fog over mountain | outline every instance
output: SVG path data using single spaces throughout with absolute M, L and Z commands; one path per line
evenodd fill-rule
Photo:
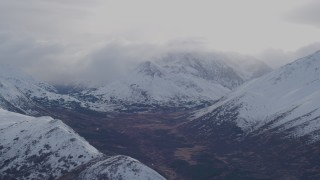
M 316 0 L 308 0 L 303 2 L 296 0 L 269 1 L 261 2 L 246 0 L 241 2 L 233 1 L 204 1 L 200 3 L 196 1 L 185 2 L 181 1 L 174 2 L 166 1 L 154 3 L 144 0 L 133 2 L 106 1 L 98 0 L 91 1 L 87 0 L 76 1 L 70 0 L 66 1 L 32 0 L 24 2 L 18 0 L 0 1 L 0 63 L 17 66 L 43 80 L 60 84 L 83 80 L 88 81 L 96 80 L 110 81 L 121 76 L 137 63 L 154 58 L 169 51 L 195 51 L 234 52 L 255 57 L 274 68 L 285 64 L 294 59 L 302 57 L 315 51 L 319 46 L 319 30 L 316 21 L 319 4 Z M 276 26 L 277 30 L 265 30 Z
M 16 67 L 42 81 L 46 81 L 58 85 L 64 84 L 89 82 L 98 83 L 106 83 L 114 81 L 124 76 L 138 64 L 145 61 L 153 61 L 171 53 L 199 53 L 204 55 L 217 54 L 228 57 L 232 57 L 235 61 L 241 62 L 241 59 L 249 59 L 264 62 L 272 68 L 276 68 L 297 58 L 305 56 L 320 48 L 320 43 L 315 43 L 301 48 L 296 51 L 287 52 L 279 49 L 269 49 L 258 55 L 248 55 L 231 52 L 218 51 L 209 49 L 199 42 L 186 39 L 186 41 L 171 41 L 163 45 L 158 44 L 136 43 L 124 41 L 112 41 L 93 49 L 84 51 L 76 49 L 57 43 L 36 41 L 30 38 L 26 38 L 22 39 L 13 37 L 10 33 L 2 33 L 0 36 L 2 43 L 0 46 L 0 60 L 1 64 Z
M 87 82 L 100 83 L 106 83 L 118 80 L 127 74 L 131 70 L 135 68 L 139 63 L 147 61 L 154 61 L 171 53 L 188 53 L 201 54 L 204 56 L 213 56 L 215 55 L 228 57 L 240 63 L 246 59 L 253 62 L 255 60 L 260 61 L 252 56 L 229 52 L 222 52 L 210 50 L 197 41 L 191 39 L 172 41 L 162 45 L 158 44 L 136 43 L 124 41 L 112 41 L 98 48 L 86 52 L 72 51 L 70 47 L 47 42 L 40 42 L 30 39 L 18 39 L 8 34 L 2 34 L 0 37 L 4 40 L 2 46 L 0 46 L 0 54 L 1 64 L 17 67 L 37 78 L 42 81 L 47 81 L 54 84 L 62 84 Z

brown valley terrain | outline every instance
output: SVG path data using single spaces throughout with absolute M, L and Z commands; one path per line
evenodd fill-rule
M 319 160 L 316 155 L 320 153 L 320 149 L 318 144 L 307 145 L 303 142 L 282 139 L 280 135 L 265 135 L 250 137 L 235 138 L 240 130 L 229 124 L 216 130 L 214 134 L 209 136 L 199 135 L 196 129 L 189 128 L 192 123 L 188 121 L 189 111 L 167 112 L 123 113 L 98 113 L 91 115 L 87 113 L 77 113 L 70 111 L 60 111 L 56 118 L 62 119 L 96 148 L 107 155 L 122 154 L 134 157 L 160 173 L 160 174 L 169 179 L 296 179 L 297 177 L 305 179 L 314 179 L 319 177 L 320 167 Z

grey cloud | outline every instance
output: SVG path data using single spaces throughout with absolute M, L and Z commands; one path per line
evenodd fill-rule
M 166 47 L 167 46 L 171 48 L 178 48 L 189 49 L 193 50 L 196 49 L 206 49 L 207 43 L 205 39 L 201 37 L 190 37 L 188 38 L 184 38 L 174 39 L 166 43 Z
M 304 24 L 312 25 L 317 27 L 320 28 L 320 1 L 316 0 L 313 0 L 305 5 L 298 8 L 294 10 L 287 15 L 287 19 L 292 22 Z
M 26 1 L 16 0 L 11 0 L 9 1 L 5 0 L 0 2 L 0 30 L 5 31 L 14 32 L 18 34 L 22 34 L 27 36 L 31 36 L 35 37 L 39 39 L 44 38 L 50 38 L 65 37 L 65 34 L 75 33 L 76 31 L 91 13 L 90 8 L 92 4 L 96 4 L 97 0 L 92 1 L 91 5 L 87 0 L 81 0 L 75 4 L 74 0 L 59 1 L 43 0 L 30 0 Z
M 202 39 L 196 38 L 188 38 L 184 39 L 176 39 L 164 44 L 136 43 L 132 43 L 124 41 L 116 40 L 108 43 L 104 46 L 90 53 L 77 63 L 85 66 L 81 72 L 77 76 L 84 80 L 88 81 L 93 80 L 97 82 L 109 82 L 118 79 L 127 74 L 127 72 L 134 68 L 137 63 L 144 61 L 151 61 L 166 53 L 170 52 L 189 51 L 205 51 L 204 43 Z
M 62 76 L 68 72 L 66 70 L 68 65 L 67 60 L 66 53 L 67 53 L 64 46 L 60 44 L 50 42 L 45 42 L 37 41 L 31 38 L 21 38 L 9 33 L 3 33 L 3 31 L 0 35 L 0 65 L 2 64 L 16 67 L 24 71 L 28 72 L 42 80 L 49 80 L 49 81 L 61 78 L 63 80 Z
M 258 57 L 260 59 L 270 66 L 274 68 L 280 67 L 297 59 L 311 54 L 319 50 L 320 50 L 320 42 L 317 42 L 300 48 L 295 51 L 284 51 L 280 49 L 269 49 L 260 54 Z
M 48 57 L 57 55 L 63 51 L 62 47 L 56 44 L 49 43 L 43 42 L 38 42 L 33 39 L 29 38 L 19 38 L 9 33 L 0 33 L 0 61 L 3 63 L 23 66 L 28 65 L 32 65 L 41 61 L 48 58 Z

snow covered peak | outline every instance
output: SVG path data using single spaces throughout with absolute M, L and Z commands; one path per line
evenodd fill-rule
M 239 55 L 226 54 L 220 53 L 215 53 L 183 52 L 178 53 L 170 53 L 162 57 L 157 59 L 156 62 L 169 71 L 173 73 L 180 73 L 191 74 L 198 77 L 215 82 L 222 85 L 227 88 L 232 89 L 240 85 L 244 82 L 251 79 L 258 77 L 271 71 L 271 69 L 266 65 L 258 60 L 251 57 Z
M 156 76 L 160 77 L 164 74 L 161 71 L 160 67 L 159 67 L 155 64 L 153 62 L 147 61 L 145 62 L 144 62 L 138 65 L 136 69 L 135 68 L 136 73 L 139 73 L 143 75 L 148 76 L 154 77 Z

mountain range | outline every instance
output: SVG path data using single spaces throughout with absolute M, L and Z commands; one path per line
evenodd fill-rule
M 239 59 L 233 58 L 223 54 L 181 52 L 179 53 L 170 53 L 157 58 L 152 61 L 141 62 L 123 78 L 117 81 L 81 91 L 70 95 L 86 103 L 91 104 L 101 111 L 117 110 L 124 111 L 139 111 L 157 109 L 191 108 L 212 103 L 238 86 L 247 81 L 265 74 L 271 70 L 267 65 L 254 59 Z
M 16 69 L 6 66 L 1 66 L 0 83 L 0 89 L 1 93 L 0 100 L 0 106 L 5 109 L 32 115 L 45 111 L 46 108 L 52 108 L 61 107 L 69 109 L 84 110 L 90 110 L 103 112 L 116 110 L 121 111 L 143 111 L 162 108 L 166 109 L 183 108 L 191 108 L 212 103 L 236 87 L 249 80 L 265 74 L 271 70 L 267 65 L 254 59 L 246 58 L 237 60 L 225 55 L 217 54 L 195 53 L 188 53 L 174 53 L 168 54 L 151 61 L 142 62 L 130 71 L 126 77 L 114 82 L 101 85 L 91 85 L 87 87 L 82 85 L 80 89 L 72 86 L 65 88 L 67 92 L 61 93 L 58 88 L 43 82 L 40 82 Z
M 161 175 L 133 158 L 126 156 L 105 153 L 116 149 L 140 158 L 142 152 L 148 158 L 143 158 L 151 168 L 154 162 L 158 163 L 155 168 L 167 177 L 190 179 L 189 173 L 196 169 L 196 175 L 192 174 L 191 179 L 212 171 L 212 166 L 221 170 L 220 174 L 211 174 L 202 179 L 216 179 L 229 177 L 261 179 L 316 179 L 320 177 L 317 158 L 320 137 L 320 51 L 319 51 L 272 71 L 267 65 L 249 57 L 241 57 L 230 54 L 183 52 L 167 54 L 148 61 L 140 62 L 122 78 L 109 83 L 86 86 L 85 84 L 72 86 L 59 87 L 38 81 L 14 68 L 1 66 L 0 75 L 0 154 L 3 159 L 0 163 L 0 179 L 4 178 L 81 179 L 165 179 Z M 70 126 L 78 131 L 92 142 L 99 146 L 98 150 L 77 134 Z M 200 155 L 199 148 L 211 155 L 209 159 L 194 159 Z M 128 142 L 131 136 L 142 138 L 134 142 Z M 176 176 L 171 171 L 184 172 Z M 58 117 L 61 121 L 43 115 Z M 173 139 L 163 141 L 166 136 Z M 154 143 L 152 138 L 160 141 Z M 126 147 L 127 142 L 132 149 Z M 190 172 L 183 169 L 191 168 Z M 125 143 L 119 143 L 123 138 Z M 157 161 L 156 155 L 161 155 Z

